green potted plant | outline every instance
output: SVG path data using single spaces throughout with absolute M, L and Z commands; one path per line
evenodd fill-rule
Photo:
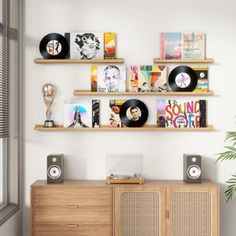
M 223 152 L 217 154 L 218 158 L 217 157 L 217 162 L 219 161 L 230 160 L 236 160 L 236 132 L 227 132 L 225 140 L 228 144 L 229 145 L 224 146 L 225 149 L 227 149 Z M 227 185 L 227 189 L 225 192 L 227 199 L 227 203 L 229 200 L 236 199 L 236 173 L 234 174 L 233 174 L 231 178 L 226 181 Z

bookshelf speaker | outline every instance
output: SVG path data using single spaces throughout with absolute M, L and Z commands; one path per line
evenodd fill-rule
M 60 183 L 64 182 L 64 155 L 62 154 L 51 154 L 47 156 L 47 183 Z
M 201 173 L 202 175 L 201 166 L 201 157 L 200 155 L 196 155 L 184 154 L 183 165 L 183 173 L 184 181 L 187 183 L 201 183 Z

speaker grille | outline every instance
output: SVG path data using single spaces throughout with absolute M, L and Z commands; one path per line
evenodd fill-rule
M 211 194 L 206 192 L 178 192 L 173 194 L 172 203 L 172 236 L 211 236 Z
M 159 194 L 156 192 L 126 192 L 121 195 L 121 236 L 159 236 Z

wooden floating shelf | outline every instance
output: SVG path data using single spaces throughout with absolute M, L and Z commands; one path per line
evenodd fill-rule
M 42 125 L 35 125 L 34 130 L 39 131 L 96 131 L 94 132 L 99 131 L 213 131 L 215 130 L 213 126 L 209 125 L 208 127 L 190 128 L 159 128 L 154 125 L 147 125 L 140 127 L 132 127 L 116 128 L 112 128 L 107 125 L 102 125 L 101 127 L 97 128 L 70 128 L 64 127 L 61 125 L 51 128 L 46 128 Z
M 128 95 L 141 96 L 145 95 L 152 96 L 167 96 L 171 95 L 175 96 L 179 96 L 183 95 L 184 96 L 188 95 L 193 96 L 210 96 L 214 95 L 214 92 L 212 90 L 205 92 L 176 92 L 172 91 L 166 92 L 128 92 L 94 92 L 87 90 L 74 90 L 74 95 L 77 96 L 86 96 L 86 95 L 90 96 L 92 95 L 96 96 L 100 96 L 123 95 Z
M 38 58 L 33 59 L 34 63 L 66 63 L 80 63 L 85 64 L 102 63 L 124 63 L 124 59 L 123 58 L 109 59 L 93 59 L 89 60 L 83 59 L 50 59 Z
M 166 59 L 154 58 L 153 61 L 155 63 L 214 63 L 214 59 L 213 58 L 199 59 Z

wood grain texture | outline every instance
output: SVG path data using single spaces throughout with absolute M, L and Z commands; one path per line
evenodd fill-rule
M 95 236 L 93 235 L 100 236 L 112 236 L 112 226 L 108 225 L 98 225 L 96 226 L 92 225 L 82 226 L 70 224 L 35 224 L 34 226 L 35 232 L 34 236 Z

